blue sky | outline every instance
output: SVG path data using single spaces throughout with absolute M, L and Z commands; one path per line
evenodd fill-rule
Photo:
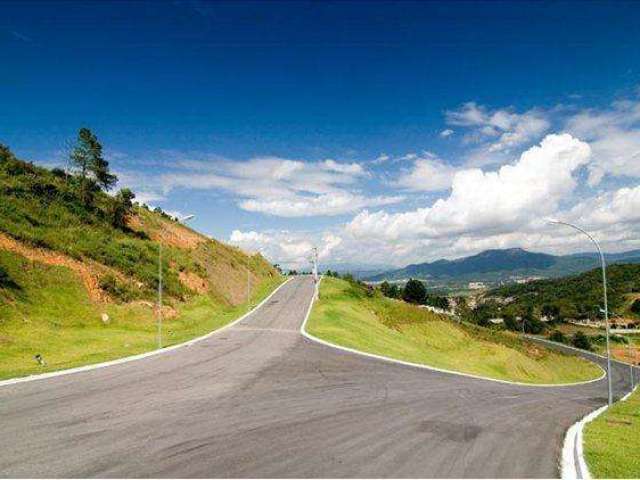
M 532 3 L 236 2 L 175 2 L 3 2 L 0 8 L 0 139 L 21 157 L 50 165 L 61 164 L 79 126 L 88 126 L 98 134 L 123 185 L 133 187 L 144 201 L 170 211 L 196 214 L 195 228 L 292 266 L 303 262 L 311 245 L 319 245 L 325 261 L 397 264 L 474 253 L 484 248 L 518 246 L 558 253 L 587 247 L 567 232 L 555 232 L 537 221 L 550 215 L 579 220 L 609 239 L 610 249 L 635 248 L 637 220 L 632 212 L 640 198 L 639 72 L 640 66 L 640 6 L 636 3 Z M 537 161 L 530 165 L 522 154 L 535 148 Z

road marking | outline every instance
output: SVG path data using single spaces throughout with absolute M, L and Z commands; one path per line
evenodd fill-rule
M 188 347 L 196 343 L 207 339 L 234 326 L 255 312 L 271 299 L 279 290 L 293 280 L 293 278 L 289 278 L 281 284 L 255 307 L 234 321 L 225 325 L 218 329 L 201 336 L 185 342 L 168 347 L 110 361 L 68 369 L 16 378 L 0 381 L 0 387 L 21 383 L 46 379 L 117 365 L 135 361 L 172 351 L 184 347 Z
M 294 333 L 298 334 L 300 332 L 297 330 L 289 329 L 269 328 L 247 327 L 235 327 L 229 330 L 233 331 L 262 332 L 286 333 Z

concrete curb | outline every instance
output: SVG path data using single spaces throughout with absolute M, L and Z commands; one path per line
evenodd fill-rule
M 608 405 L 605 405 L 590 413 L 569 428 L 565 437 L 562 451 L 561 474 L 561 478 L 565 480 L 575 480 L 580 479 L 587 480 L 591 480 L 591 475 L 584 457 L 583 432 L 585 425 L 592 421 L 608 409 Z M 638 387 L 637 386 L 618 401 L 626 401 L 630 396 Z
M 323 345 L 343 351 L 391 363 L 417 368 L 482 380 L 505 384 L 537 388 L 538 387 L 548 388 L 559 387 L 570 387 L 593 383 L 601 380 L 606 377 L 606 372 L 600 365 L 596 364 L 602 371 L 601 376 L 595 379 L 581 382 L 556 384 L 536 384 L 503 380 L 439 368 L 421 364 L 404 361 L 380 355 L 365 352 L 347 347 L 342 346 L 323 340 L 307 332 L 306 327 L 315 300 L 318 295 L 314 295 L 309 307 L 304 321 L 300 328 L 300 332 L 303 336 L 312 341 Z M 322 280 L 322 276 L 316 287 L 317 293 Z
M 93 370 L 140 360 L 157 355 L 173 351 L 183 347 L 187 347 L 206 339 L 227 329 L 242 321 L 261 307 L 277 292 L 293 279 L 289 278 L 281 284 L 257 305 L 252 309 L 235 320 L 213 331 L 185 342 L 167 347 L 109 361 L 78 367 L 56 371 L 46 373 L 14 378 L 0 381 L 0 387 L 21 383 L 47 379 L 77 373 Z

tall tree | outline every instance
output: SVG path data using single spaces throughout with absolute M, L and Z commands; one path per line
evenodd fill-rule
M 426 289 L 424 285 L 420 280 L 410 279 L 405 286 L 403 291 L 402 298 L 407 302 L 417 304 L 424 304 L 426 297 Z
M 127 216 L 130 215 L 133 205 L 132 201 L 135 197 L 135 195 L 129 188 L 124 188 L 119 191 L 111 201 L 108 212 L 111 218 L 111 221 L 114 227 L 119 228 L 124 228 L 126 225 Z
M 114 186 L 117 182 L 117 177 L 109 171 L 109 162 L 103 158 L 102 146 L 95 135 L 87 128 L 81 128 L 78 133 L 77 143 L 70 155 L 70 160 L 73 167 L 77 170 L 80 177 L 81 191 L 83 199 L 86 203 L 91 203 L 92 183 L 99 187 L 108 190 Z

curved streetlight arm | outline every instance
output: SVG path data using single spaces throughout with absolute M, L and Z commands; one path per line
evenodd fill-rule
M 582 233 L 589 238 L 596 248 L 600 257 L 602 274 L 603 288 L 604 308 L 606 335 L 607 363 L 608 391 L 608 403 L 610 406 L 613 402 L 611 369 L 610 346 L 609 333 L 610 335 L 607 292 L 606 269 L 606 263 L 604 255 L 600 246 L 596 239 L 589 233 L 583 229 L 573 224 L 566 222 L 555 220 L 549 220 L 549 223 L 562 225 L 570 227 Z

